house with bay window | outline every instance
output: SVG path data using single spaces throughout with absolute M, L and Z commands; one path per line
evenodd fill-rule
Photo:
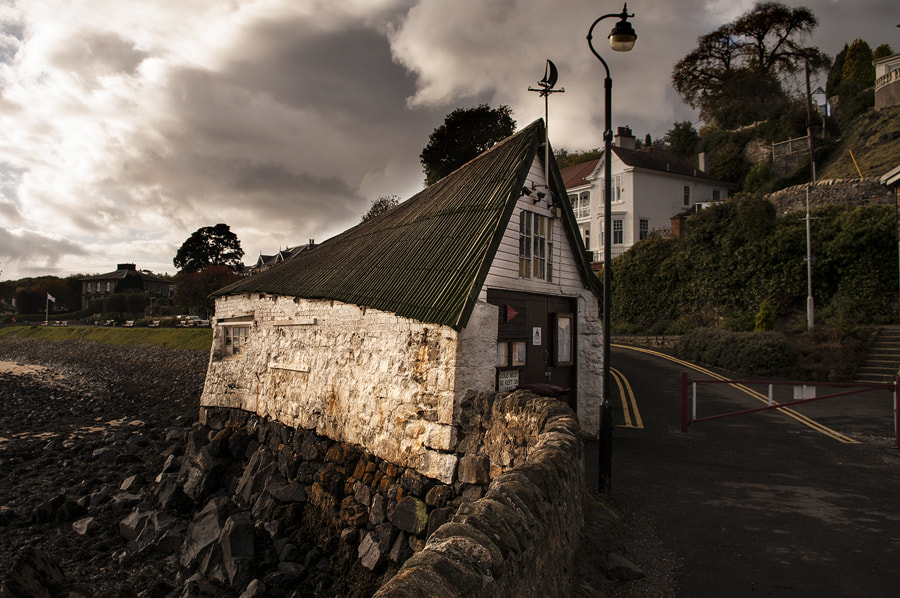
M 590 267 L 553 153 L 548 169 L 544 164 L 545 127 L 540 119 L 389 211 L 278 264 L 215 292 L 214 341 L 200 406 L 237 408 L 362 447 L 376 455 L 446 483 L 454 480 L 463 407 L 474 392 L 526 387 L 571 403 L 587 433 L 598 433 L 601 374 L 599 285 Z
M 710 176 L 705 171 L 705 160 L 702 154 L 696 167 L 664 150 L 653 147 L 636 149 L 635 138 L 628 127 L 619 127 L 611 152 L 612 182 L 611 186 L 612 252 L 613 259 L 650 234 L 669 234 L 672 218 L 684 213 L 693 211 L 728 197 L 729 185 Z M 562 169 L 561 175 L 576 217 L 577 226 L 594 263 L 603 263 L 604 188 L 604 157 Z

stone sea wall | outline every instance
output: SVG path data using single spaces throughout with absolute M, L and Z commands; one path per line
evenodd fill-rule
M 472 451 L 460 456 L 456 481 L 446 484 L 377 457 L 360 448 L 236 409 L 203 407 L 179 470 L 159 476 L 157 493 L 162 509 L 176 509 L 185 504 L 197 514 L 184 534 L 179 559 L 186 574 L 225 587 L 242 588 L 257 580 L 270 590 L 295 580 L 314 579 L 316 585 L 327 584 L 331 593 L 358 596 L 450 596 L 463 594 L 477 596 L 569 595 L 582 524 L 583 452 L 578 423 L 571 409 L 561 402 L 521 391 L 509 394 L 485 393 L 469 396 L 466 401 L 466 431 L 460 444 Z M 265 530 L 265 541 L 240 540 L 234 529 Z M 278 574 L 261 575 L 277 566 Z
M 425 547 L 407 560 L 399 572 L 378 591 L 377 598 L 416 596 L 440 597 L 463 596 L 482 597 L 569 596 L 573 594 L 575 553 L 583 520 L 582 495 L 584 488 L 583 452 L 578 423 L 569 409 L 559 402 L 520 393 L 495 398 L 492 406 L 490 422 L 486 429 L 484 448 L 492 469 L 505 462 L 514 466 L 493 479 L 487 487 L 484 496 L 473 501 L 463 501 L 453 516 L 428 537 Z

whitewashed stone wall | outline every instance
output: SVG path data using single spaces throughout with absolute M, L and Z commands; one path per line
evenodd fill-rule
M 449 327 L 427 324 L 377 310 L 331 301 L 256 294 L 217 298 L 213 348 L 201 405 L 238 408 L 280 421 L 287 425 L 315 430 L 321 435 L 362 446 L 376 455 L 446 483 L 452 482 L 457 458 L 452 452 L 456 443 L 454 424 L 458 421 L 458 406 L 467 389 L 492 389 L 497 308 L 485 304 L 476 309 L 468 329 L 459 335 Z M 232 319 L 253 315 L 243 353 L 237 356 L 223 356 L 224 326 Z

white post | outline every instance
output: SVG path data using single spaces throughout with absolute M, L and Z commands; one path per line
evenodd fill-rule
M 697 420 L 697 386 L 696 381 L 692 383 L 693 390 L 692 413 L 692 421 Z
M 768 405 L 771 406 L 773 405 L 773 385 L 769 383 L 768 388 Z

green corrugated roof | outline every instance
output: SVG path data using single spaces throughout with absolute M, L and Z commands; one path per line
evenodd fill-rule
M 524 184 L 537 150 L 543 140 L 543 122 L 538 120 L 398 206 L 276 266 L 221 289 L 215 295 L 250 293 L 256 292 L 316 299 L 331 299 L 378 309 L 425 322 L 447 325 L 459 330 L 465 326 Z M 552 177 L 566 208 L 564 212 L 571 212 L 555 166 Z M 565 218 L 571 242 L 573 219 Z M 581 258 L 583 275 L 590 270 L 588 264 Z

